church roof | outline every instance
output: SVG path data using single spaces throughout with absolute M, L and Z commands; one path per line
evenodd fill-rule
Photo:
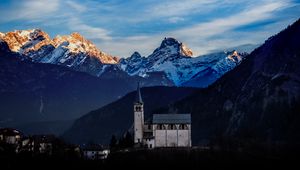
M 189 114 L 153 114 L 153 124 L 190 124 L 191 122 L 191 115 Z
M 137 90 L 136 98 L 135 102 L 139 103 L 143 103 L 140 90 L 140 84 L 138 81 Z

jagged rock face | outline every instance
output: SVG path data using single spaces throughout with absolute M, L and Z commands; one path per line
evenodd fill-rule
M 144 77 L 148 77 L 149 73 L 158 72 L 164 72 L 169 79 L 173 81 L 175 85 L 180 86 L 205 87 L 209 85 L 215 81 L 221 76 L 238 65 L 242 61 L 246 54 L 240 54 L 236 51 L 228 52 L 223 52 L 215 53 L 203 56 L 196 57 L 192 57 L 192 51 L 186 46 L 180 42 L 173 38 L 165 38 L 162 42 L 160 46 L 153 53 L 147 57 L 142 57 L 137 51 L 129 58 L 120 60 L 120 67 L 130 75 L 138 75 Z
M 64 42 L 68 42 L 70 43 L 66 46 L 72 54 L 85 53 L 89 56 L 93 57 L 100 61 L 101 63 L 106 64 L 114 64 L 118 62 L 111 56 L 97 49 L 97 48 L 91 41 L 87 40 L 82 36 L 78 33 L 73 33 L 69 36 L 58 36 L 53 39 L 54 42 L 56 46 L 57 46 L 63 43 Z
M 51 41 L 48 34 L 39 29 L 35 29 L 31 30 L 17 30 L 13 32 L 9 32 L 5 34 L 2 33 L 2 35 L 0 37 L 2 39 L 7 43 L 11 51 L 15 52 L 19 52 L 23 54 L 25 54 L 30 50 L 36 50 L 40 48 L 40 47 L 44 45 L 51 44 Z
M 215 53 L 203 56 L 200 58 L 201 60 L 196 62 L 196 65 L 200 64 L 199 65 L 199 70 L 202 66 L 202 69 L 191 77 L 191 78 L 182 84 L 182 86 L 203 87 L 205 87 L 211 84 L 217 80 L 223 75 L 229 71 L 233 69 L 241 63 L 243 59 L 248 55 L 244 53 L 242 54 L 241 54 L 236 51 L 233 51 L 229 52 L 223 52 Z M 193 66 L 196 67 L 198 66 Z
M 2 33 L 0 36 L 1 39 L 8 43 L 9 47 L 12 51 L 17 52 L 31 59 L 35 62 L 56 64 L 65 66 L 73 69 L 77 71 L 87 72 L 87 73 L 98 76 L 102 69 L 104 64 L 115 64 L 118 62 L 118 58 L 107 54 L 97 49 L 95 45 L 91 41 L 87 40 L 82 36 L 78 33 L 73 33 L 67 36 L 57 36 L 51 40 L 48 34 L 39 29 L 32 29 L 34 30 L 29 30 L 9 32 L 5 34 Z
M 138 52 L 134 52 L 130 57 L 126 59 L 122 58 L 119 62 L 120 66 L 121 66 L 122 70 L 126 71 L 129 75 L 135 75 L 144 76 L 140 74 L 139 75 L 140 68 L 145 67 L 146 60 L 147 60 L 146 58 L 141 56 Z
M 152 62 L 153 63 L 159 60 L 162 61 L 168 61 L 180 58 L 190 57 L 193 55 L 185 55 L 188 54 L 192 54 L 192 51 L 185 46 L 180 42 L 177 40 L 173 38 L 165 38 L 162 42 L 159 48 L 155 49 L 153 53 L 149 56 L 148 57 Z
M 167 52 L 169 55 L 176 54 L 177 56 L 178 52 L 181 56 L 192 57 L 193 55 L 193 53 L 191 49 L 190 49 L 185 45 L 174 38 L 168 37 L 170 38 L 165 38 L 162 42 L 160 47 L 155 50 L 160 51 Z
M 64 66 L 72 69 L 76 71 L 85 72 L 98 77 L 103 74 L 107 77 L 116 75 L 124 77 L 124 73 L 133 76 L 139 76 L 143 78 L 148 78 L 155 77 L 155 81 L 159 81 L 163 84 L 174 84 L 178 86 L 206 87 L 212 83 L 225 73 L 233 68 L 241 62 L 243 56 L 234 51 L 232 55 L 230 52 L 218 53 L 197 57 L 192 57 L 193 53 L 186 45 L 173 38 L 165 38 L 160 45 L 152 54 L 147 57 L 143 57 L 137 52 L 127 59 L 120 59 L 104 53 L 96 48 L 92 42 L 86 39 L 78 33 L 72 33 L 71 35 L 57 36 L 51 40 L 48 34 L 39 29 L 28 30 L 9 32 L 5 34 L 1 33 L 0 37 L 3 41 L 7 42 L 9 47 L 12 51 L 20 53 L 23 59 L 29 59 L 38 63 L 49 63 Z M 109 68 L 115 68 L 109 71 L 104 70 Z M 115 69 L 116 73 L 112 73 Z M 117 65 L 112 67 L 110 65 Z

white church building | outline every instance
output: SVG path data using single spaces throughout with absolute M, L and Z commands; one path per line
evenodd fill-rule
M 136 99 L 134 103 L 134 143 L 137 145 L 146 147 L 150 148 L 161 147 L 191 147 L 192 144 L 191 139 L 191 114 L 153 114 L 151 120 L 146 122 L 144 120 L 144 104 L 142 100 L 140 89 L 138 83 L 137 94 Z

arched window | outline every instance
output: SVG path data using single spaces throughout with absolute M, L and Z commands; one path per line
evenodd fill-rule
M 168 130 L 176 130 L 176 125 L 174 124 L 169 124 L 168 126 Z
M 158 124 L 157 127 L 158 130 L 165 130 L 165 126 L 162 124 Z
M 180 130 L 188 130 L 188 126 L 185 124 L 180 124 L 179 127 Z
M 140 110 L 141 112 L 141 107 L 140 106 L 136 106 L 135 110 L 139 112 Z

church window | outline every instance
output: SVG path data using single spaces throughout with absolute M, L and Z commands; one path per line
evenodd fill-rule
M 180 124 L 179 127 L 180 130 L 188 130 L 188 126 L 185 124 Z
M 165 128 L 166 127 L 162 124 L 158 124 L 157 129 L 160 130 L 164 130 Z
M 139 112 L 142 111 L 142 107 L 141 106 L 137 106 L 136 105 L 135 110 Z
M 168 125 L 168 130 L 175 130 L 176 128 L 175 124 L 172 124 Z

